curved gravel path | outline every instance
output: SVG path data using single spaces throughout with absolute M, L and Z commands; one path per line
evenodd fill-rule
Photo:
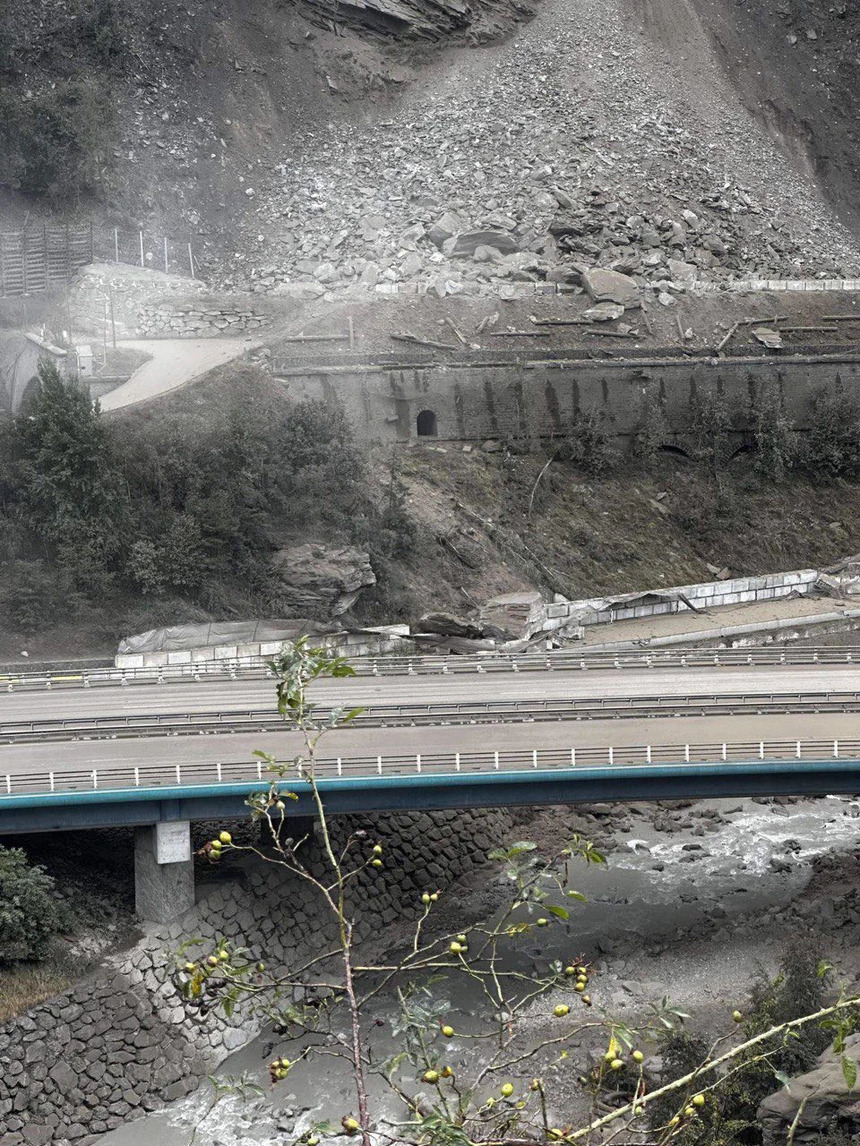
M 112 411 L 157 398 L 190 383 L 215 367 L 237 358 L 257 344 L 252 339 L 208 339 L 167 339 L 123 340 L 118 344 L 122 348 L 139 350 L 151 355 L 150 359 L 136 370 L 127 381 L 102 397 L 100 403 L 103 412 Z

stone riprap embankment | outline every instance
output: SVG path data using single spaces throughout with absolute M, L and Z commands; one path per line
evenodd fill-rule
M 62 995 L 40 1005 L 0 1028 L 0 1146 L 89 1146 L 95 1136 L 195 1089 L 216 1064 L 259 1032 L 263 1018 L 249 1006 L 240 1006 L 229 1021 L 215 1010 L 205 1017 L 186 1006 L 172 981 L 177 949 L 185 938 L 200 937 L 206 945 L 223 936 L 265 958 L 272 970 L 296 967 L 333 938 L 332 924 L 313 888 L 279 868 L 250 857 L 239 864 L 227 861 L 221 885 L 185 916 L 151 934 L 108 966 Z M 368 839 L 386 847 L 383 870 L 365 869 L 354 886 L 355 902 L 359 903 L 358 939 L 372 944 L 399 922 L 417 914 L 421 891 L 446 887 L 485 861 L 488 851 L 505 837 L 511 822 L 506 812 L 431 812 L 333 821 L 335 839 L 360 826 L 368 829 Z M 305 862 L 322 863 L 318 846 L 311 842 Z M 200 947 L 184 956 L 193 959 Z

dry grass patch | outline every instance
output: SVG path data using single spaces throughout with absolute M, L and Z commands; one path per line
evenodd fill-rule
M 39 964 L 22 964 L 15 967 L 0 969 L 0 1023 L 5 1022 L 43 1001 L 62 993 L 75 981 L 75 977 L 63 961 L 48 960 Z

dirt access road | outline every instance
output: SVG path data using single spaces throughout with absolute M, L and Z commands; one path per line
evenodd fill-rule
M 236 358 L 260 343 L 249 339 L 208 339 L 170 339 L 124 340 L 119 343 L 120 348 L 139 350 L 150 355 L 150 359 L 137 369 L 127 381 L 102 397 L 100 405 L 103 413 L 152 400 L 177 389 L 202 376 L 212 369 Z

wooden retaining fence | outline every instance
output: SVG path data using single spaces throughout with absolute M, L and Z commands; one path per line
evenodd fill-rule
M 18 296 L 45 291 L 52 285 L 69 281 L 84 266 L 93 261 L 93 231 L 91 226 L 78 228 L 45 226 L 31 227 L 18 231 L 0 232 L 0 296 Z
M 70 282 L 81 268 L 92 262 L 123 263 L 196 277 L 195 255 L 190 240 L 156 236 L 143 231 L 126 231 L 115 228 L 94 230 L 92 225 L 77 227 L 67 226 L 31 225 L 21 230 L 0 232 L 0 297 L 23 296 L 46 291 L 53 285 Z

